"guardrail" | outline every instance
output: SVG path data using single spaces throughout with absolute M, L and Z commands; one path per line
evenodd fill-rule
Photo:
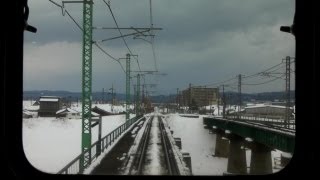
M 248 123 L 259 123 L 273 128 L 280 129 L 295 130 L 295 119 L 290 119 L 289 122 L 285 122 L 284 118 L 281 116 L 262 115 L 244 114 L 239 114 L 235 115 L 228 115 L 224 117 L 227 119 L 236 120 L 240 121 L 244 121 Z
M 74 159 L 58 172 L 57 174 L 78 174 L 83 172 L 83 170 L 80 163 L 80 160 L 82 156 L 90 151 L 91 157 L 91 163 L 90 161 L 87 167 L 106 149 L 113 144 L 115 140 L 123 134 L 126 130 L 130 128 L 132 124 L 134 124 L 137 120 L 142 119 L 143 115 L 139 115 L 141 116 L 135 117 L 127 121 L 115 129 L 99 140 L 92 144 L 90 148 L 83 152 Z

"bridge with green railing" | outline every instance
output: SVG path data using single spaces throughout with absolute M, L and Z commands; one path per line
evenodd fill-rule
M 274 149 L 279 149 L 279 150 L 292 153 L 294 151 L 295 143 L 295 120 L 290 120 L 285 127 L 283 120 L 279 119 L 272 119 L 265 116 L 246 116 L 244 115 L 240 116 L 237 115 L 233 116 L 228 116 L 224 118 L 220 117 L 204 117 L 203 122 L 206 126 L 210 127 L 214 126 L 220 129 L 229 131 L 232 133 L 245 138 L 250 138 L 257 142 L 267 146 Z

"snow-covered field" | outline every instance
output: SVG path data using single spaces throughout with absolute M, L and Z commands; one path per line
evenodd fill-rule
M 81 119 L 57 119 L 53 117 L 40 117 L 38 118 L 23 119 L 23 146 L 26 157 L 31 164 L 36 168 L 41 171 L 49 173 L 56 173 L 81 153 L 81 127 L 82 123 Z M 106 116 L 102 118 L 102 137 L 103 137 L 116 128 L 125 122 L 125 115 L 116 115 L 112 116 Z M 92 143 L 98 139 L 98 125 L 92 129 Z M 23 106 L 28 107 L 29 103 Z M 135 117 L 131 113 L 130 117 Z
M 56 173 L 77 156 L 81 153 L 81 119 L 57 119 L 53 117 L 40 117 L 38 118 L 23 119 L 23 146 L 26 157 L 34 167 L 41 171 L 49 173 Z M 179 114 L 168 114 L 165 118 L 175 137 L 180 137 L 182 141 L 182 149 L 190 153 L 192 164 L 192 171 L 194 175 L 221 175 L 227 170 L 227 158 L 220 158 L 211 156 L 214 154 L 216 134 L 210 134 L 208 130 L 203 128 L 203 115 L 199 115 L 199 118 L 188 118 L 179 116 Z M 112 116 L 106 116 L 102 118 L 102 138 L 123 123 L 125 122 L 125 115 L 116 115 Z M 92 144 L 98 139 L 98 125 L 92 129 Z M 111 111 L 111 105 L 107 104 L 93 104 L 92 107 L 97 106 L 107 111 Z M 272 162 L 274 166 L 274 157 L 280 157 L 282 151 L 272 151 Z M 114 106 L 114 112 L 121 112 L 125 110 L 125 106 Z M 31 108 L 31 101 L 26 102 L 22 103 L 24 108 Z M 250 166 L 250 150 L 247 150 L 247 165 Z M 81 110 L 81 106 L 73 105 L 72 109 Z M 219 114 L 215 110 L 214 115 Z M 274 172 L 278 171 L 280 169 L 274 169 Z
M 112 112 L 112 108 L 111 104 L 92 104 L 92 108 L 94 108 L 96 105 L 97 107 L 109 112 L 115 113 L 119 113 L 125 111 L 125 105 L 118 105 L 113 106 L 113 110 Z M 81 111 L 81 104 L 80 102 L 77 106 L 77 104 L 74 104 L 73 103 L 72 108 L 78 111 Z M 133 105 L 132 105 L 128 108 L 133 109 Z
M 221 175 L 227 171 L 227 158 L 213 157 L 215 146 L 216 134 L 210 134 L 208 130 L 203 128 L 203 115 L 200 115 L 199 118 L 188 118 L 179 116 L 179 114 L 170 114 L 166 116 L 166 120 L 171 129 L 175 132 L 173 133 L 174 137 L 180 137 L 182 142 L 182 149 L 190 153 L 192 165 L 192 171 L 194 175 Z M 282 152 L 277 150 L 271 152 L 272 154 L 272 158 L 273 172 L 279 171 L 279 169 L 276 169 L 274 165 L 274 159 L 275 157 L 279 158 Z M 249 148 L 246 152 L 246 157 L 247 165 L 249 168 L 250 164 L 251 150 Z
M 181 117 L 177 114 L 170 114 L 166 119 L 168 124 L 173 132 L 174 130 L 173 137 L 180 137 L 182 142 L 182 150 L 189 152 L 191 157 L 192 169 L 192 173 L 195 175 L 222 175 L 225 170 L 226 172 L 227 164 L 227 158 L 217 158 L 212 156 L 215 146 L 215 134 L 209 134 L 207 130 L 203 128 L 202 117 L 201 114 L 199 118 L 189 118 Z

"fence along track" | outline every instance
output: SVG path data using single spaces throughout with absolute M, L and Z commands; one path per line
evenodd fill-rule
M 80 159 L 83 155 L 83 154 L 88 152 L 91 151 L 91 160 L 90 164 L 101 154 L 97 154 L 97 150 L 95 149 L 100 149 L 100 152 L 102 152 L 114 143 L 116 139 L 129 129 L 133 127 L 132 125 L 139 121 L 143 119 L 143 116 L 139 117 L 135 117 L 127 121 L 105 136 L 99 142 L 99 140 L 92 144 L 91 147 L 84 152 L 79 155 L 69 163 L 56 174 L 76 174 L 83 173 L 83 171 L 80 164 Z

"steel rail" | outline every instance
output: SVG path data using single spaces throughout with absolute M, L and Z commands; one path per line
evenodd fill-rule
M 143 143 L 141 147 L 140 148 L 140 152 L 141 150 L 140 155 L 138 160 L 139 164 L 138 162 L 138 169 L 137 167 L 138 174 L 141 174 L 142 172 L 142 167 L 146 151 L 149 138 L 150 134 L 151 126 L 151 124 L 154 118 L 154 115 L 149 121 L 144 132 L 143 138 Z
M 169 175 L 173 175 L 172 167 L 171 165 L 172 161 L 171 163 L 169 155 L 169 150 L 167 146 L 167 139 L 165 138 L 165 134 L 166 132 L 164 130 L 163 124 L 160 117 L 158 115 L 159 127 L 159 128 L 161 132 L 162 145 L 163 145 L 165 157 L 167 164 L 168 169 L 169 171 Z

